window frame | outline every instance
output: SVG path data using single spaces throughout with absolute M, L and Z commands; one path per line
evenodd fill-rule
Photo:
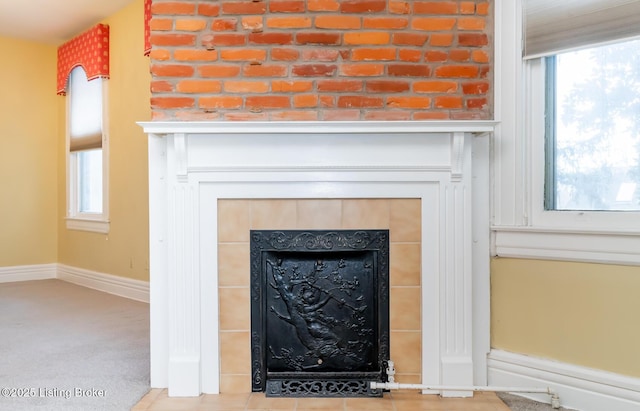
M 544 204 L 545 210 L 572 211 L 585 211 L 594 212 L 598 215 L 607 212 L 611 213 L 611 217 L 607 217 L 612 222 L 616 220 L 614 216 L 618 213 L 627 213 L 640 212 L 640 208 L 636 204 L 636 209 L 628 207 L 624 208 L 598 209 L 570 207 L 565 208 L 559 207 L 558 181 L 557 155 L 556 150 L 558 138 L 563 138 L 559 135 L 557 113 L 557 109 L 560 105 L 557 99 L 558 70 L 559 66 L 558 57 L 565 53 L 579 50 L 573 49 L 541 57 L 544 65 L 545 99 L 545 110 L 544 114 L 545 122 L 545 173 Z M 606 47 L 610 45 L 635 43 L 640 42 L 640 38 L 636 37 L 622 39 L 605 43 L 598 43 L 585 47 L 580 48 L 579 51 L 587 51 Z M 540 78 L 538 74 L 533 77 L 531 87 L 539 87 Z M 616 77 L 600 77 L 612 79 Z M 625 221 L 626 216 L 619 219 Z M 610 205 L 615 206 L 615 202 Z
M 78 163 L 77 152 L 70 151 L 71 132 L 70 134 L 71 104 L 70 98 L 66 98 L 66 144 L 65 148 L 66 166 L 66 195 L 67 203 L 65 220 L 67 229 L 93 232 L 105 234 L 109 233 L 110 228 L 109 211 L 109 142 L 108 99 L 108 80 L 104 78 L 97 78 L 89 81 L 97 81 L 101 82 L 102 104 L 102 177 L 102 213 L 87 213 L 79 210 L 78 192 L 79 188 Z
M 523 35 L 522 0 L 496 0 L 496 119 L 501 122 L 494 136 L 492 153 L 493 187 L 492 255 L 496 256 L 633 265 L 640 265 L 640 212 L 630 211 L 615 212 L 597 211 L 546 210 L 544 204 L 546 172 L 545 147 L 545 81 L 544 58 L 522 60 Z
M 548 92 L 546 82 L 545 57 L 528 60 L 524 63 L 527 75 L 526 82 L 526 97 L 530 102 L 530 116 L 532 120 L 527 132 L 531 141 L 532 153 L 531 171 L 532 177 L 532 183 L 531 196 L 532 224 L 544 227 L 576 231 L 631 232 L 640 232 L 640 212 L 634 211 L 599 211 L 577 210 L 545 210 L 545 191 L 548 149 L 546 136 L 547 126 L 545 121 L 547 96 Z

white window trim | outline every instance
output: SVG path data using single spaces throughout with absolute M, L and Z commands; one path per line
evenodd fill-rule
M 75 176 L 71 171 L 77 169 L 75 156 L 71 155 L 70 150 L 70 126 L 69 128 L 70 99 L 66 99 L 67 126 L 66 131 L 66 187 L 67 213 L 65 219 L 67 229 L 84 231 L 108 234 L 110 229 L 109 212 L 109 140 L 108 93 L 108 85 L 106 79 L 100 79 L 102 86 L 102 160 L 102 172 L 103 202 L 102 213 L 84 213 L 77 211 L 77 195 L 76 191 L 77 185 L 70 180 Z
M 543 207 L 544 181 L 544 87 L 538 87 L 540 80 L 544 78 L 544 66 L 541 59 L 525 64 L 521 56 L 522 34 L 522 0 L 495 0 L 496 22 L 496 56 L 495 60 L 496 120 L 501 121 L 495 132 L 492 152 L 494 193 L 492 231 L 492 252 L 495 256 L 636 265 L 640 264 L 640 212 L 545 211 Z

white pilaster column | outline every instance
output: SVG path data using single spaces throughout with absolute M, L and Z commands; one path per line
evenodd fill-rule
M 186 169 L 186 135 L 177 133 L 168 140 L 169 159 L 168 164 L 169 173 L 168 208 L 168 292 L 169 338 L 168 391 L 170 396 L 197 396 L 201 394 L 200 373 L 200 276 L 198 268 L 197 241 L 197 228 L 195 190 L 188 180 Z
M 150 383 L 152 388 L 166 388 L 168 384 L 168 376 L 169 328 L 168 285 L 167 226 L 168 221 L 167 206 L 167 140 L 164 134 L 150 134 L 148 139 L 149 185 L 149 241 L 150 255 L 149 259 L 150 279 Z
M 444 188 L 445 208 L 443 212 L 444 217 L 445 256 L 443 269 L 441 274 L 441 384 L 452 386 L 468 386 L 473 384 L 472 331 L 472 230 L 471 181 L 471 134 L 456 132 L 451 134 L 451 180 Z M 455 392 L 445 391 L 441 395 L 456 397 L 472 396 L 472 392 Z

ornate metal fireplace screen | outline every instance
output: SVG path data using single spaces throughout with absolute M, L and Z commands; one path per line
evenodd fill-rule
M 266 396 L 382 396 L 382 391 L 369 389 L 369 381 L 386 381 L 385 372 L 389 355 L 389 230 L 292 231 L 255 231 L 251 232 L 251 277 L 252 391 L 266 392 Z

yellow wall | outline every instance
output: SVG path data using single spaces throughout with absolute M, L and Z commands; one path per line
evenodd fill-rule
M 640 312 L 640 267 L 567 262 L 495 258 L 491 265 L 491 306 L 492 348 L 535 356 L 640 378 L 640 363 L 637 359 L 640 345 L 640 331 L 638 316 Z
M 0 99 L 0 266 L 13 266 L 55 263 L 57 251 L 57 177 L 58 167 L 56 153 L 57 149 L 56 82 L 56 50 L 54 46 L 0 37 L 0 55 L 2 59 L 0 66 L 0 78 L 2 82 Z
M 110 231 L 108 235 L 66 229 L 64 218 L 66 208 L 64 134 L 65 108 L 59 109 L 58 115 L 63 126 L 58 129 L 61 148 L 58 153 L 59 163 L 58 195 L 59 203 L 59 262 L 71 266 L 141 280 L 148 281 L 148 218 L 147 149 L 146 136 L 136 122 L 150 120 L 149 93 L 150 78 L 148 58 L 144 56 L 143 11 L 143 0 L 138 0 L 101 22 L 110 25 L 110 76 L 109 83 L 110 171 Z

